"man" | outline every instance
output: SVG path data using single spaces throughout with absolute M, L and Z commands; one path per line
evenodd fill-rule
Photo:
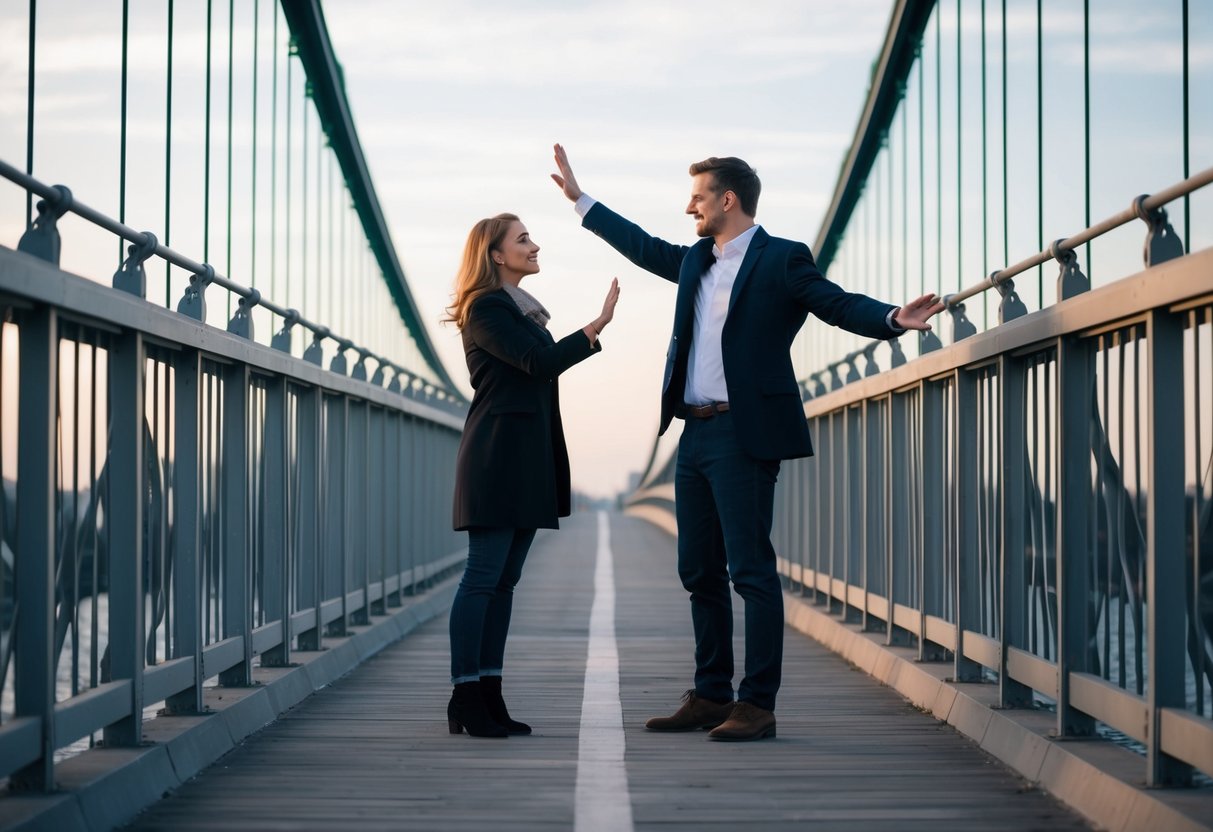
M 741 159 L 713 157 L 690 166 L 692 189 L 686 212 L 694 218 L 699 241 L 688 248 L 657 239 L 580 191 L 564 149 L 556 144 L 554 181 L 575 204 L 584 225 L 641 268 L 678 284 L 673 330 L 664 372 L 660 428 L 663 434 L 675 415 L 687 420 L 679 445 L 675 479 L 679 577 L 690 595 L 695 642 L 695 684 L 673 716 L 648 719 L 646 728 L 656 731 L 711 729 L 710 740 L 744 741 L 775 737 L 774 701 L 780 684 L 784 622 L 782 592 L 770 537 L 776 479 L 781 461 L 813 454 L 790 354 L 791 343 L 810 312 L 827 323 L 870 338 L 892 338 L 907 330 L 930 330 L 928 319 L 944 307 L 932 294 L 898 308 L 845 290 L 821 276 L 806 245 L 770 236 L 754 222 L 761 185 L 756 172 Z M 745 672 L 734 703 L 730 579 L 745 602 Z

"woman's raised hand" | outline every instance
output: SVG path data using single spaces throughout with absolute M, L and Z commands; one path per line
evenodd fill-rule
M 613 319 L 616 305 L 619 297 L 620 289 L 617 278 L 613 278 L 605 299 L 600 316 L 590 323 L 585 329 L 586 334 L 592 344 L 601 332 Z

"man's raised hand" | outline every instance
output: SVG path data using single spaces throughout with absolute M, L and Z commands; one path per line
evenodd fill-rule
M 550 174 L 552 178 L 570 201 L 576 202 L 582 194 L 569 163 L 567 154 L 563 147 L 557 143 L 554 147 L 554 156 L 559 173 Z

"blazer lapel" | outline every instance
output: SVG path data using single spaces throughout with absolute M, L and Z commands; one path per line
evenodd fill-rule
M 747 281 L 762 250 L 767 243 L 769 236 L 766 231 L 759 226 L 752 239 L 740 267 L 731 292 L 729 303 L 729 310 L 730 314 L 744 285 Z
M 712 249 L 712 239 L 704 238 L 693 245 L 684 259 L 678 284 L 674 325 L 674 334 L 678 335 L 687 330 L 693 317 L 696 294 L 703 275 L 713 262 Z

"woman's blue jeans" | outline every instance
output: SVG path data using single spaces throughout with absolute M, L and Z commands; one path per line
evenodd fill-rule
M 482 676 L 501 675 L 506 640 L 512 611 L 513 591 L 520 577 L 524 562 L 536 532 L 532 529 L 474 527 L 469 530 L 469 551 L 464 573 L 453 602 L 450 614 L 451 672 L 453 685 L 477 680 Z

